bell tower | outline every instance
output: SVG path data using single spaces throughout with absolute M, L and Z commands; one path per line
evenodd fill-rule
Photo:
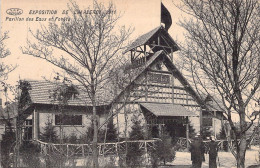
M 139 67 L 145 64 L 148 59 L 155 53 L 158 51 L 163 50 L 168 57 L 173 61 L 173 52 L 180 50 L 178 46 L 163 26 L 161 26 L 154 29 L 147 33 L 142 35 L 139 37 L 130 45 L 128 47 L 123 53 L 130 52 L 131 61 L 132 67 L 133 68 Z

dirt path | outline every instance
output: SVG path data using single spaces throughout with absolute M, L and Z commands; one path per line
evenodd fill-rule
M 175 165 L 179 165 L 177 166 L 173 166 L 171 167 L 178 168 L 186 168 L 190 167 L 192 163 L 190 159 L 190 153 L 186 152 L 177 152 L 176 154 L 176 158 L 173 162 L 172 164 Z M 219 159 L 218 166 L 220 163 L 220 168 L 231 168 L 236 167 L 236 162 L 234 156 L 229 152 L 219 152 L 218 157 L 219 155 Z M 248 150 L 247 149 L 246 158 L 246 167 L 257 164 L 258 156 L 258 148 L 256 147 L 252 147 L 252 149 Z M 209 167 L 208 162 L 208 154 L 206 154 L 205 157 L 206 162 L 203 162 L 202 168 L 207 168 Z

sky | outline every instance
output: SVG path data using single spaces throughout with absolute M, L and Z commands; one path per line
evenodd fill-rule
M 4 42 L 11 52 L 11 55 L 3 60 L 5 64 L 17 66 L 15 70 L 9 74 L 7 81 L 8 84 L 14 85 L 19 79 L 28 79 L 43 80 L 43 77 L 51 80 L 55 75 L 55 71 L 59 70 L 45 61 L 28 55 L 22 54 L 21 47 L 26 46 L 26 42 L 27 38 L 31 40 L 31 35 L 29 29 L 33 31 L 37 30 L 41 24 L 48 24 L 48 18 L 53 16 L 58 17 L 64 17 L 63 10 L 67 10 L 67 3 L 70 1 L 64 0 L 22 0 L 1 0 L 1 32 L 9 31 L 9 38 Z M 161 0 L 112 0 L 112 1 L 116 6 L 117 12 L 121 12 L 122 16 L 117 24 L 120 26 L 124 25 L 133 27 L 135 30 L 129 40 L 133 40 L 139 36 L 151 30 L 160 25 L 160 6 Z M 162 0 L 163 3 L 171 14 L 173 23 L 169 31 L 170 35 L 176 40 L 183 40 L 183 31 L 180 26 L 177 25 L 178 20 L 182 17 L 183 13 L 175 6 L 172 0 Z M 93 0 L 77 0 L 78 5 L 82 8 L 92 7 Z M 39 10 L 56 10 L 58 14 L 42 14 L 36 13 Z M 10 15 L 11 8 L 17 8 L 23 13 L 19 15 Z M 31 22 L 28 18 L 33 19 Z M 106 3 L 109 1 L 101 1 Z M 40 18 L 47 18 L 45 20 Z

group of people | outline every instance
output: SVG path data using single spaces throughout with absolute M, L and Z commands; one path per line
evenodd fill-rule
M 208 153 L 209 155 L 209 168 L 217 168 L 217 162 L 216 164 L 217 159 L 218 147 L 217 142 L 216 144 L 215 139 L 214 137 L 210 137 L 209 148 L 207 152 L 206 150 L 201 137 L 199 135 L 195 137 L 193 142 L 191 144 L 190 148 L 192 164 L 192 168 L 201 168 L 202 164 L 205 160 L 205 155 L 203 154 Z

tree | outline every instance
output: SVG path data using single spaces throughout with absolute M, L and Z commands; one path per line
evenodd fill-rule
M 112 119 L 108 122 L 107 126 L 106 141 L 109 142 L 116 142 L 117 140 L 118 135 L 117 134 L 117 130 L 114 124 L 113 125 L 113 121 Z
M 56 77 L 53 78 L 56 80 L 55 85 L 56 85 L 54 89 L 51 91 L 50 96 L 51 97 L 53 98 L 52 102 L 55 104 L 53 104 L 54 110 L 56 107 L 58 114 L 59 112 L 59 120 L 60 144 L 64 142 L 65 141 L 65 137 L 63 129 L 63 123 L 65 119 L 64 114 L 64 110 L 65 110 L 69 100 L 73 97 L 76 97 L 79 93 L 79 91 L 75 88 L 77 87 L 73 85 L 70 80 L 68 80 L 65 76 L 62 80 L 62 82 L 58 81 L 60 80 L 60 76 L 58 72 Z M 57 105 L 54 103 L 58 103 Z
M 41 139 L 45 142 L 56 143 L 58 140 L 57 132 L 55 131 L 55 127 L 53 125 L 52 121 L 51 121 L 49 116 L 48 115 L 47 122 L 45 123 L 45 127 L 43 129 L 43 133 L 41 135 Z
M 156 145 L 154 150 L 153 148 L 150 152 L 152 164 L 153 168 L 158 167 L 159 163 L 160 162 L 162 161 L 164 166 L 165 164 L 166 166 L 166 162 L 172 162 L 175 158 L 175 154 L 176 154 L 172 140 L 172 137 L 166 132 L 160 136 L 161 141 L 156 142 Z
M 97 90 L 102 88 L 108 79 L 108 71 L 113 68 L 113 64 L 117 62 L 119 52 L 125 47 L 125 43 L 131 33 L 131 29 L 127 29 L 123 26 L 118 29 L 115 27 L 120 15 L 115 12 L 116 10 L 114 5 L 110 3 L 106 8 L 104 4 L 94 1 L 93 11 L 97 11 L 90 14 L 84 13 L 77 4 L 72 2 L 69 6 L 70 14 L 67 15 L 68 19 L 63 21 L 59 25 L 55 22 L 50 22 L 48 27 L 43 26 L 34 33 L 32 32 L 33 37 L 38 41 L 36 43 L 28 41 L 28 46 L 22 48 L 23 53 L 26 54 L 43 59 L 60 68 L 68 73 L 72 79 L 82 85 L 87 93 L 93 107 L 94 136 L 93 137 L 93 167 L 98 167 L 98 157 L 97 142 L 98 138 L 97 119 L 97 111 L 96 107 L 98 103 Z M 53 50 L 60 51 L 61 55 L 59 56 L 54 54 Z
M 217 136 L 218 139 L 225 140 L 226 138 L 226 134 L 224 126 L 222 126 L 220 131 L 218 135 Z
M 126 161 L 126 165 L 129 167 L 138 167 L 142 164 L 143 158 L 142 159 L 143 153 L 144 152 L 140 149 L 139 144 L 140 143 L 134 142 L 127 142 L 128 144 L 127 143 Z M 144 138 L 144 133 L 142 125 L 141 127 L 141 122 L 138 118 L 138 115 L 134 115 L 131 120 L 132 120 L 132 124 L 130 133 L 129 134 L 129 140 L 134 141 L 139 140 L 143 140 Z
M 247 144 L 247 138 L 246 133 L 253 123 L 257 115 L 251 116 L 247 115 L 250 103 L 259 99 L 259 95 L 255 93 L 259 92 L 260 78 L 259 35 L 260 26 L 259 17 L 259 1 L 255 0 L 235 0 L 217 1 L 205 0 L 201 1 L 191 0 L 182 0 L 183 5 L 181 9 L 192 16 L 191 19 L 181 21 L 180 24 L 186 31 L 186 42 L 182 51 L 187 66 L 192 75 L 192 79 L 198 91 L 204 89 L 204 92 L 210 93 L 214 92 L 209 88 L 214 88 L 221 98 L 224 110 L 231 128 L 235 135 L 236 149 L 232 151 L 237 161 L 237 167 L 245 167 L 245 156 Z M 239 120 L 239 129 L 235 127 L 233 122 L 234 114 L 238 116 Z M 248 125 L 247 121 L 250 121 Z
M 12 130 L 10 131 L 4 131 L 6 132 L 2 135 L 1 146 L 1 164 L 4 168 L 8 168 L 10 165 L 10 164 L 12 161 L 11 155 L 10 155 L 12 151 L 15 141 L 15 134 Z
M 1 86 L 2 84 L 4 88 L 9 87 L 11 87 L 4 82 L 4 81 L 7 77 L 8 74 L 16 68 L 16 66 L 8 65 L 4 64 L 4 61 L 1 61 L 12 53 L 10 51 L 8 48 L 7 49 L 5 43 L 3 42 L 9 38 L 8 33 L 9 32 L 5 32 L 2 34 L 0 34 L 0 62 L 1 60 L 0 65 L 0 80 Z
M 4 43 L 5 40 L 9 38 L 8 34 L 6 31 L 2 36 L 1 34 L 0 41 L 0 60 L 1 60 L 11 54 L 9 50 L 10 49 L 7 49 Z M 1 61 L 0 66 L 0 77 L 2 82 L 2 79 L 4 76 L 5 78 L 8 73 L 9 72 L 13 69 L 3 63 L 3 61 Z

